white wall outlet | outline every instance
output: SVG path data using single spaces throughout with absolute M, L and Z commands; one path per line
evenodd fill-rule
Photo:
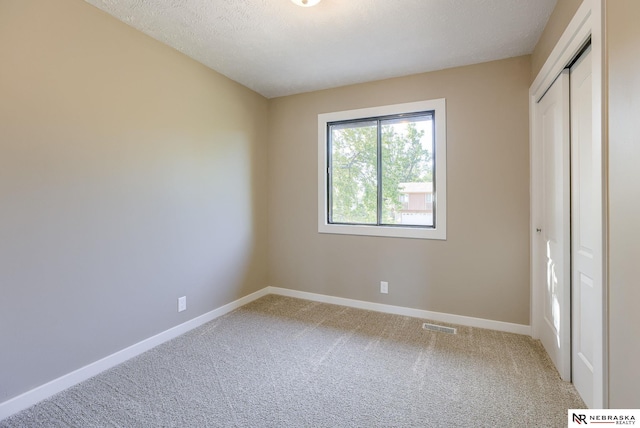
M 380 293 L 384 294 L 388 294 L 388 282 L 384 281 L 381 281 L 380 284 Z
M 178 298 L 178 312 L 181 312 L 186 310 L 186 296 L 185 296 Z

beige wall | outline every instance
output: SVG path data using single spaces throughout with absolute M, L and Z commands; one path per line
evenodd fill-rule
M 579 7 L 583 0 L 558 0 L 555 8 L 551 15 L 543 32 L 531 56 L 532 67 L 531 74 L 531 82 L 535 79 L 541 68 Z
M 640 408 L 640 313 L 638 306 L 640 299 L 640 198 L 640 123 L 638 119 L 640 115 L 640 27 L 637 22 L 640 17 L 640 2 L 636 0 L 609 0 L 607 4 L 607 28 L 609 111 L 609 272 L 610 407 L 615 408 Z
M 266 286 L 266 156 L 267 100 L 78 0 L 19 0 L 0 3 L 0 402 Z M 188 297 L 188 311 L 177 314 L 177 297 Z
M 342 297 L 529 325 L 529 198 L 528 111 L 527 98 L 531 66 L 529 56 L 275 99 L 269 103 L 269 285 Z M 442 241 L 318 234 L 317 227 L 317 114 L 322 113 L 429 99 L 446 98 L 448 147 L 448 240 Z M 389 281 L 389 295 L 378 293 L 380 280 Z

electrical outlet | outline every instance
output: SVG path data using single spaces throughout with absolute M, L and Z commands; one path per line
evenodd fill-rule
M 380 284 L 380 293 L 384 294 L 388 294 L 388 282 L 384 281 L 381 281 Z
M 186 310 L 186 296 L 185 296 L 178 298 L 178 312 L 181 312 Z

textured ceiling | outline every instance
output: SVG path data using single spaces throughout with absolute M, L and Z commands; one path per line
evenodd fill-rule
M 122 21 L 234 80 L 269 98 L 382 79 L 517 56 L 531 53 L 555 5 L 557 0 L 324 0 L 316 7 L 304 8 L 295 5 L 289 0 L 85 0 Z

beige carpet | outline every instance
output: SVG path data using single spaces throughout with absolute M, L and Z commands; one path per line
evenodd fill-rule
M 562 382 L 540 344 L 529 337 L 474 328 L 459 327 L 457 335 L 422 330 L 423 320 L 270 295 L 245 306 L 1 422 L 0 427 L 513 427 L 566 427 L 567 408 L 583 408 L 584 404 L 571 384 Z

